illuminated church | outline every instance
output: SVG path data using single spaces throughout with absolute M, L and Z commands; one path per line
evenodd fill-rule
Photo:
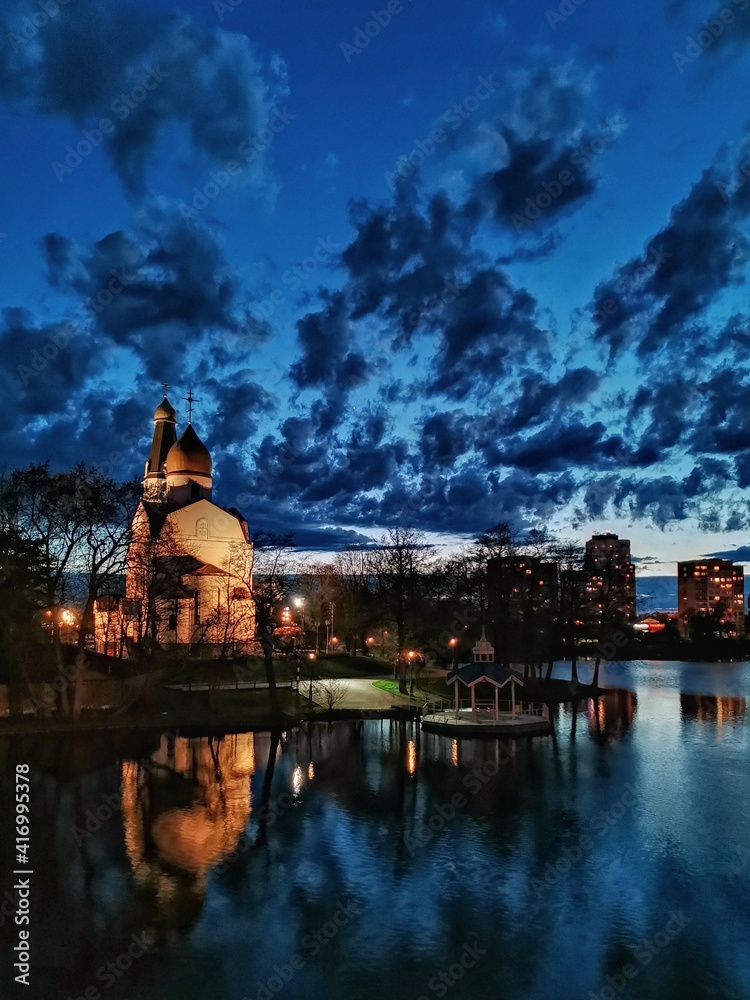
M 253 548 L 246 521 L 237 509 L 218 506 L 212 499 L 212 459 L 192 424 L 193 393 L 188 394 L 188 423 L 178 439 L 176 413 L 166 395 L 154 412 L 152 441 L 144 472 L 142 498 L 135 515 L 127 557 L 124 596 L 98 599 L 96 610 L 96 651 L 128 656 L 138 644 L 178 647 L 206 655 L 221 656 L 249 650 L 255 635 L 255 620 L 252 589 Z

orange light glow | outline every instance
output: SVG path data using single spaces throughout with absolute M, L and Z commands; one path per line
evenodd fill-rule
M 407 745 L 407 767 L 408 773 L 412 776 L 416 773 L 417 767 L 417 755 L 416 746 L 413 741 L 409 741 Z

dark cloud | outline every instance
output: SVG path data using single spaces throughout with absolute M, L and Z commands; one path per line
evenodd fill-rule
M 416 331 L 434 329 L 440 325 L 445 310 L 461 293 L 461 274 L 479 256 L 469 249 L 466 230 L 461 227 L 454 208 L 444 194 L 437 194 L 428 201 L 423 215 L 419 208 L 419 198 L 413 185 L 402 184 L 398 187 L 391 205 L 372 208 L 362 201 L 352 204 L 350 215 L 357 234 L 340 256 L 347 271 L 347 294 L 352 304 L 352 319 L 357 320 L 379 311 L 393 331 L 395 346 L 408 345 Z
M 526 290 L 514 288 L 508 276 L 494 269 L 482 269 L 473 274 L 456 299 L 447 306 L 426 392 L 430 395 L 439 395 L 458 400 L 464 399 L 476 391 L 484 392 L 487 382 L 495 384 L 509 377 L 517 367 L 535 356 L 538 360 L 547 359 L 550 345 L 548 333 L 538 323 L 536 301 Z
M 472 436 L 469 430 L 470 418 L 466 413 L 458 412 L 450 413 L 433 413 L 420 421 L 422 459 L 424 466 L 430 469 L 438 469 L 452 466 L 458 458 L 468 450 Z
M 209 392 L 213 397 L 216 409 L 205 421 L 208 429 L 207 443 L 211 449 L 219 451 L 236 445 L 242 447 L 255 436 L 263 419 L 275 413 L 279 400 L 254 380 L 250 369 L 243 369 L 220 380 L 213 377 L 201 379 L 201 393 Z
M 56 232 L 45 236 L 42 245 L 50 282 L 58 290 L 79 297 L 100 334 L 118 345 L 136 349 L 149 375 L 157 381 L 168 375 L 173 380 L 209 331 L 218 330 L 231 335 L 235 350 L 257 342 L 241 303 L 239 285 L 216 239 L 206 230 L 178 216 L 161 214 L 142 219 L 136 232 L 131 234 L 120 231 L 108 234 L 90 247 L 83 247 Z
M 742 545 L 732 549 L 726 549 L 702 554 L 700 558 L 709 558 L 730 560 L 737 563 L 742 562 L 750 562 L 750 545 Z
M 557 382 L 552 382 L 535 372 L 528 372 L 520 377 L 519 382 L 521 391 L 520 396 L 514 405 L 514 413 L 507 425 L 508 429 L 513 431 L 548 422 L 553 415 L 559 415 L 574 403 L 583 403 L 601 384 L 601 376 L 588 367 L 581 367 L 567 371 Z
M 275 60 L 276 71 L 264 66 L 245 35 L 200 26 L 185 14 L 149 14 L 141 7 L 102 0 L 77 0 L 63 7 L 30 42 L 20 34 L 25 19 L 38 14 L 39 6 L 31 0 L 11 0 L 5 7 L 0 30 L 5 41 L 0 54 L 0 96 L 11 102 L 35 108 L 39 113 L 66 118 L 79 129 L 96 126 L 102 118 L 108 118 L 115 129 L 101 141 L 128 189 L 143 190 L 145 169 L 160 139 L 177 125 L 183 125 L 194 149 L 218 165 L 237 158 L 239 143 L 262 132 L 274 103 L 287 93 L 282 66 Z
M 25 422 L 34 416 L 53 414 L 64 411 L 85 380 L 94 376 L 105 357 L 106 345 L 86 324 L 72 321 L 37 325 L 26 310 L 8 308 L 3 311 L 0 329 L 0 366 L 3 371 L 4 401 L 13 416 Z
M 476 130 L 493 161 L 499 157 L 503 163 L 475 176 L 463 213 L 470 219 L 491 218 L 506 229 L 521 233 L 538 225 L 545 229 L 573 206 L 583 202 L 596 190 L 597 159 L 617 138 L 624 126 L 618 117 L 592 128 L 585 123 L 592 87 L 591 77 L 569 62 L 564 64 L 538 65 L 532 70 L 520 69 L 508 74 L 501 98 L 502 111 L 494 118 L 490 128 L 485 122 Z
M 644 357 L 666 347 L 674 347 L 681 353 L 685 348 L 685 337 L 695 333 L 695 325 L 724 289 L 744 282 L 745 267 L 750 257 L 750 242 L 740 228 L 750 212 L 750 186 L 731 182 L 732 169 L 723 151 L 716 163 L 705 170 L 686 198 L 672 209 L 667 225 L 648 242 L 641 255 L 618 267 L 612 276 L 597 287 L 590 307 L 597 338 L 607 344 L 613 354 L 622 348 L 632 346 Z M 750 146 L 746 137 L 732 158 L 733 162 L 747 155 Z

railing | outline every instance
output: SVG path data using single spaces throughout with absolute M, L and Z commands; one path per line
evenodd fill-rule
M 544 703 L 503 700 L 499 700 L 497 704 L 497 712 L 507 715 L 512 715 L 515 709 L 515 714 L 538 716 L 545 719 L 549 718 L 548 706 Z M 456 709 L 455 702 L 444 699 L 425 702 L 422 711 L 423 715 L 435 715 L 447 719 L 456 715 Z M 475 704 L 477 721 L 495 721 L 496 717 L 495 701 L 477 700 Z M 458 708 L 460 715 L 471 715 L 472 706 L 470 701 L 460 701 Z

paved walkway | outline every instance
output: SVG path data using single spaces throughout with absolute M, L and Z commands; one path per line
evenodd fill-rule
M 389 709 L 393 707 L 402 707 L 406 705 L 421 705 L 424 701 L 420 699 L 410 699 L 404 696 L 385 691 L 373 686 L 373 681 L 380 678 L 370 678 L 340 679 L 339 683 L 346 685 L 346 695 L 335 707 L 341 709 Z M 392 680 L 392 676 L 385 676 L 379 679 Z
M 406 696 L 388 692 L 373 686 L 375 680 L 393 680 L 392 675 L 384 675 L 380 677 L 354 678 L 338 678 L 337 683 L 346 687 L 345 697 L 335 705 L 337 709 L 362 710 L 372 709 L 377 710 L 408 706 L 422 706 L 426 696 L 419 692 L 413 700 Z M 229 682 L 222 686 L 226 691 L 259 690 L 268 688 L 266 682 Z M 190 684 L 175 684 L 165 685 L 169 690 L 198 693 L 208 691 L 208 684 L 203 682 Z M 307 696 L 310 683 L 303 678 L 300 682 L 300 694 Z M 289 682 L 285 682 L 278 687 L 289 688 Z

